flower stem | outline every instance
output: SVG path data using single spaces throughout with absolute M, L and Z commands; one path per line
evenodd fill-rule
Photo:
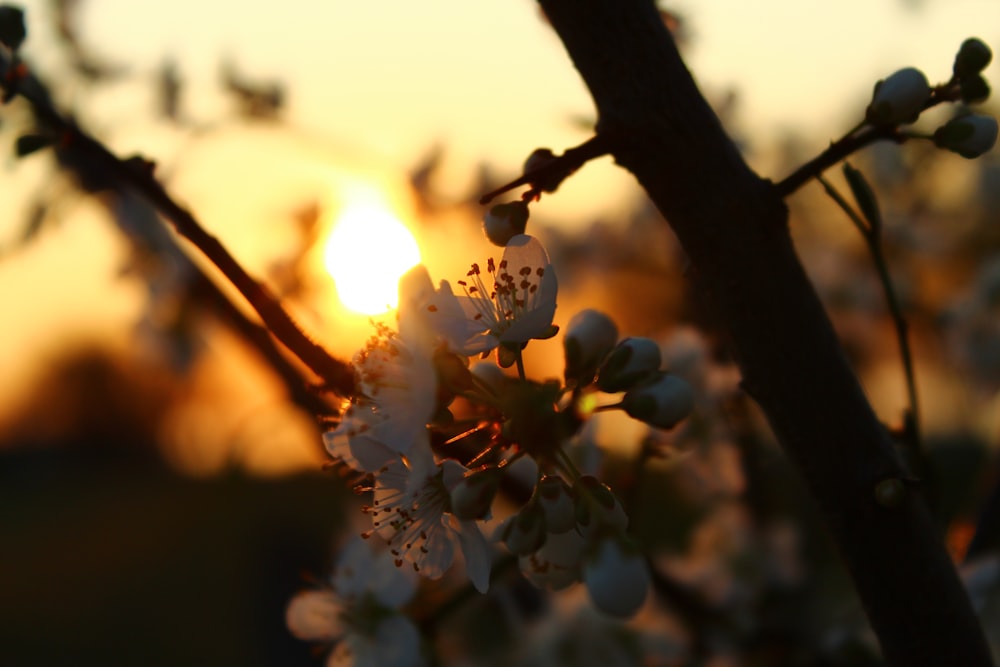
M 556 451 L 559 462 L 562 464 L 564 471 L 573 481 L 580 479 L 583 475 L 567 452 L 560 446 Z
M 881 243 L 879 231 L 868 225 L 832 184 L 819 173 L 816 177 L 828 195 L 844 211 L 861 233 L 867 245 L 878 275 L 895 328 L 906 382 L 909 405 L 909 418 L 905 426 L 912 430 L 911 437 L 906 439 L 908 444 L 913 447 L 915 454 L 919 454 L 922 448 L 919 430 L 919 407 L 914 368 L 908 334 L 908 325 L 903 314 L 901 305 L 894 289 Z
M 862 121 L 816 157 L 801 166 L 775 186 L 781 197 L 787 197 L 796 191 L 813 178 L 818 178 L 827 169 L 843 160 L 856 151 L 880 140 L 888 140 L 900 143 L 918 136 L 910 131 L 901 131 L 897 126 L 872 126 Z M 961 90 L 954 77 L 948 82 L 935 87 L 923 108 L 925 110 L 944 102 L 953 102 L 961 99 Z

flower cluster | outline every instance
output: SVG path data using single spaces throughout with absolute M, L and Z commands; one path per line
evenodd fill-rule
M 530 341 L 554 337 L 557 281 L 546 251 L 536 238 L 523 234 L 495 234 L 506 239 L 502 258 L 473 265 L 454 290 L 447 280 L 434 285 L 426 269 L 418 266 L 401 279 L 397 331 L 382 325 L 354 361 L 361 392 L 346 408 L 338 426 L 324 435 L 328 451 L 337 461 L 369 477 L 372 499 L 366 510 L 372 522 L 364 537 L 384 539 L 394 564 L 433 579 L 444 576 L 460 552 L 466 575 L 476 589 L 485 593 L 490 583 L 492 551 L 481 524 L 492 518 L 494 501 L 506 487 L 511 466 L 521 459 L 533 461 L 533 482 L 521 490 L 522 506 L 504 519 L 492 536 L 518 558 L 523 575 L 538 586 L 559 590 L 582 580 L 596 608 L 616 617 L 632 616 L 644 602 L 651 579 L 646 560 L 626 531 L 628 520 L 621 502 L 607 485 L 579 471 L 565 448 L 594 411 L 620 410 L 657 428 L 672 428 L 692 410 L 692 392 L 685 382 L 661 369 L 660 349 L 651 339 L 619 338 L 616 325 L 605 315 L 589 309 L 572 318 L 564 340 L 566 361 L 565 382 L 529 380 L 521 353 Z M 525 215 L 525 205 L 490 211 L 487 228 L 507 214 Z M 619 401 L 595 407 L 595 394 L 624 394 Z M 470 361 L 496 353 L 492 372 Z M 506 494 L 516 502 L 518 491 Z
M 332 643 L 334 647 L 327 662 L 328 666 L 354 665 L 412 667 L 422 664 L 420 649 L 420 635 L 415 625 L 399 610 L 411 600 L 416 590 L 416 582 L 411 574 L 394 566 L 392 558 L 387 552 L 373 552 L 368 542 L 355 538 L 342 552 L 327 586 L 301 592 L 292 599 L 286 611 L 286 623 L 293 635 L 304 640 Z

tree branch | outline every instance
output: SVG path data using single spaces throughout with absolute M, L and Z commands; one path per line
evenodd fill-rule
M 215 237 L 208 233 L 189 212 L 175 201 L 155 178 L 151 166 L 140 159 L 121 159 L 56 110 L 43 84 L 28 72 L 26 67 L 4 49 L 0 49 L 0 82 L 7 98 L 19 95 L 28 102 L 41 128 L 55 140 L 56 153 L 62 165 L 75 173 L 84 188 L 92 192 L 108 189 L 128 188 L 139 194 L 165 218 L 171 222 L 178 233 L 196 246 L 225 276 L 247 300 L 258 314 L 268 330 L 312 371 L 321 378 L 326 387 L 347 397 L 354 391 L 354 375 L 350 365 L 334 357 L 306 334 L 267 287 L 255 280 Z
M 991 657 L 976 617 L 921 498 L 893 481 L 908 477 L 888 437 L 875 416 L 841 350 L 829 320 L 794 251 L 781 192 L 748 169 L 686 69 L 651 0 L 539 0 L 591 92 L 599 114 L 598 133 L 610 132 L 617 140 L 612 153 L 618 163 L 633 173 L 673 228 L 707 289 L 742 369 L 746 389 L 762 407 L 785 452 L 795 462 L 826 518 L 888 661 L 892 665 L 991 665 Z M 876 501 L 876 487 L 902 489 L 903 493 Z

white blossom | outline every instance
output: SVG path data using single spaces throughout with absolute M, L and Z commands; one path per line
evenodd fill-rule
M 418 447 L 404 460 L 395 461 L 376 472 L 373 504 L 368 510 L 373 518 L 373 529 L 369 534 L 377 534 L 387 542 L 398 567 L 408 564 L 421 575 L 433 579 L 440 578 L 453 563 L 456 547 L 462 552 L 468 577 L 481 593 L 488 589 L 491 562 L 489 548 L 476 522 L 471 520 L 460 520 L 451 513 L 450 492 L 463 478 L 466 468 L 450 458 L 437 465 L 429 448 Z
M 360 471 L 373 472 L 411 450 L 415 445 L 427 443 L 426 424 L 430 421 L 436 407 L 437 381 L 432 359 L 434 341 L 415 313 L 415 304 L 426 296 L 426 289 L 418 274 L 411 271 L 400 282 L 399 333 L 383 325 L 376 326 L 376 332 L 353 360 L 359 383 L 361 396 L 347 409 L 338 427 L 324 434 L 324 442 L 331 456 Z
M 544 338 L 551 335 L 557 295 L 557 280 L 546 252 L 538 239 L 521 233 L 510 239 L 499 265 L 489 258 L 485 273 L 478 264 L 473 264 L 465 279 L 457 282 L 465 294 L 455 295 L 448 281 L 442 281 L 439 289 L 429 296 L 423 305 L 427 325 L 445 340 L 453 352 L 467 356 L 485 353 L 503 344 L 523 344 L 534 338 Z
M 373 553 L 368 543 L 358 537 L 344 549 L 331 577 L 329 587 L 301 592 L 291 600 L 286 611 L 286 623 L 292 634 L 301 639 L 334 643 L 334 647 L 326 663 L 328 667 L 414 667 L 422 663 L 420 656 L 420 637 L 416 625 L 397 611 L 412 599 L 417 586 L 411 574 L 395 567 L 389 552 Z

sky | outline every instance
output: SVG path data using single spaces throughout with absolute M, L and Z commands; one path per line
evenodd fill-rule
M 183 75 L 195 84 L 214 82 L 218 58 L 233 56 L 246 71 L 288 79 L 292 90 L 292 118 L 308 129 L 357 140 L 364 150 L 407 163 L 434 141 L 445 142 L 455 165 L 465 166 L 485 158 L 513 169 L 534 146 L 549 145 L 558 150 L 586 138 L 569 120 L 592 115 L 590 100 L 566 54 L 531 0 L 448 0 L 363 2 L 286 0 L 276 13 L 274 3 L 178 0 L 168 3 L 138 3 L 127 0 L 87 0 L 83 31 L 111 55 L 125 55 L 137 66 L 153 67 L 166 53 L 178 57 Z M 925 70 L 931 80 L 948 78 L 954 52 L 963 39 L 974 34 L 990 42 L 996 35 L 980 34 L 984 26 L 1000 26 L 1000 6 L 987 0 L 925 1 L 917 11 L 904 0 L 820 2 L 816 0 L 774 0 L 750 3 L 737 0 L 680 0 L 671 6 L 686 18 L 692 39 L 686 55 L 690 67 L 710 97 L 738 87 L 748 128 L 754 134 L 768 134 L 791 128 L 835 134 L 852 104 L 865 102 L 876 79 L 911 64 Z
M 293 181 L 313 187 L 326 179 L 333 190 L 355 177 L 398 184 L 420 156 L 439 143 L 447 151 L 438 186 L 446 192 L 465 193 L 480 162 L 487 161 L 502 175 L 515 177 L 525 156 L 540 145 L 560 151 L 588 138 L 576 119 L 592 117 L 591 100 L 565 52 L 531 0 L 383 0 L 379 2 L 286 0 L 282 2 L 85 0 L 80 7 L 81 36 L 92 50 L 137 76 L 154 71 L 166 57 L 175 60 L 188 92 L 187 109 L 193 116 L 211 118 L 222 101 L 218 92 L 219 62 L 230 58 L 247 76 L 285 81 L 289 93 L 288 126 L 280 133 L 224 134 L 202 144 L 154 126 L 148 82 L 129 81 L 97 90 L 59 89 L 61 103 L 79 112 L 89 128 L 122 154 L 143 153 L 169 169 L 171 189 L 242 256 L 270 243 L 271 236 L 249 232 L 286 213 Z M 983 0 L 925 1 L 915 9 L 903 0 L 820 2 L 816 0 L 776 0 L 753 3 L 735 0 L 679 0 L 671 6 L 683 16 L 691 38 L 685 52 L 687 63 L 710 100 L 721 100 L 730 89 L 739 92 L 739 132 L 752 143 L 764 144 L 788 131 L 815 138 L 817 151 L 854 122 L 849 112 L 862 113 L 875 80 L 905 66 L 918 66 L 934 81 L 947 79 L 956 47 L 969 35 L 1000 42 L 1000 4 Z M 66 222 L 20 256 L 0 263 L 0 309 L 7 323 L 0 343 L 0 373 L 7 379 L 24 373 L 46 351 L 81 333 L 122 332 L 122 321 L 135 316 L 142 291 L 119 280 L 123 250 L 93 204 L 79 200 L 66 208 Z M 629 177 L 604 159 L 588 167 L 542 204 L 545 216 L 571 228 L 601 217 L 620 215 L 625 194 L 636 192 Z M 42 75 L 60 71 L 45 18 L 47 1 L 25 1 L 29 30 L 26 53 Z M 6 164 L 0 195 L 17 206 L 24 193 L 46 186 L 43 163 Z M 19 215 L 0 218 L 0 239 L 16 235 Z

